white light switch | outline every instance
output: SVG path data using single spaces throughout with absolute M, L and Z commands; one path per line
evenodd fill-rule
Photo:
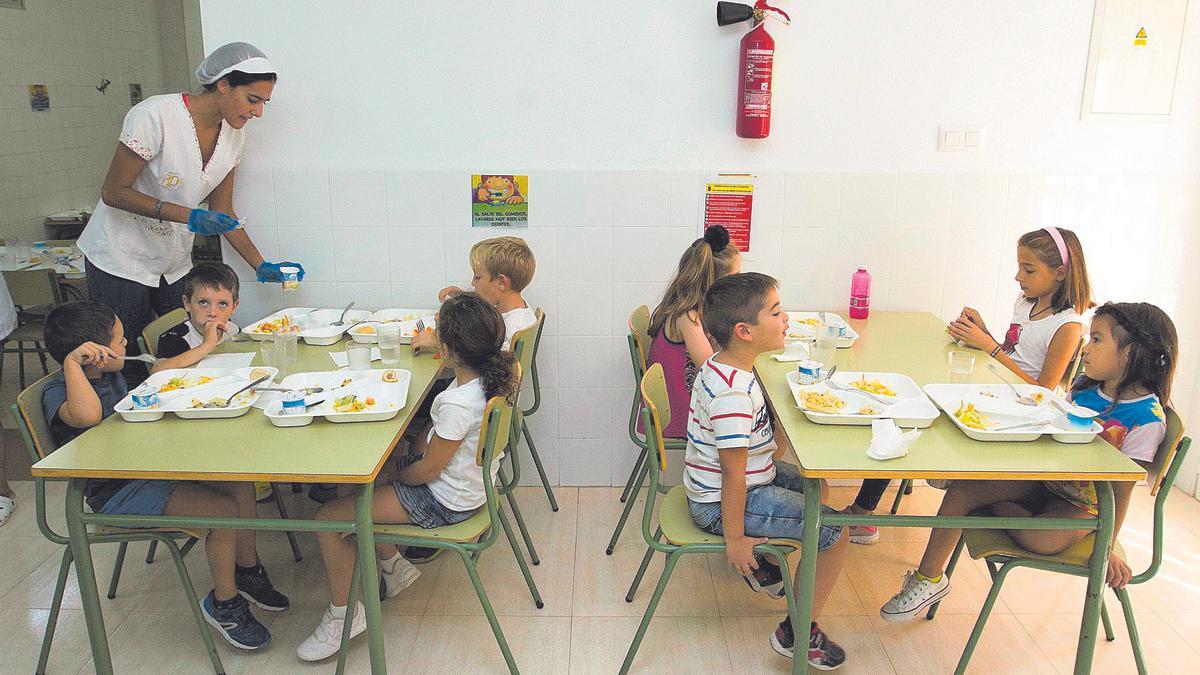
M 940 126 L 938 140 L 938 151 L 945 152 L 980 151 L 983 144 L 983 130 L 979 127 L 958 127 Z

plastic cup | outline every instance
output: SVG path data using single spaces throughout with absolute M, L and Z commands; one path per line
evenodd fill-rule
M 963 379 L 973 373 L 976 360 L 975 355 L 967 351 L 953 350 L 948 353 L 947 359 L 948 371 L 952 377 L 957 376 Z
M 299 276 L 300 268 L 292 266 L 284 266 L 279 268 L 282 276 L 282 289 L 286 291 L 293 291 L 298 290 L 299 284 Z
M 348 367 L 352 370 L 367 370 L 371 368 L 371 352 L 372 346 L 367 343 L 350 342 L 347 346 Z
M 298 342 L 299 338 L 296 333 L 276 333 L 272 338 L 279 362 L 275 367 L 279 368 L 281 374 L 286 374 L 296 362 L 298 358 Z
M 382 364 L 386 366 L 399 365 L 401 358 L 401 341 L 402 327 L 398 324 L 382 324 L 377 329 L 378 344 L 380 351 Z
M 821 363 L 827 368 L 832 365 L 836 354 L 837 344 L 839 333 L 837 328 L 833 326 L 821 326 L 816 331 L 815 340 L 810 351 L 810 358 Z

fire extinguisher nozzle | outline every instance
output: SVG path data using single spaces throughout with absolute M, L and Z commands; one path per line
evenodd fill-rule
M 719 1 L 717 4 L 717 22 L 719 26 L 725 26 L 744 22 L 749 20 L 753 17 L 754 9 L 751 5 L 733 2 Z

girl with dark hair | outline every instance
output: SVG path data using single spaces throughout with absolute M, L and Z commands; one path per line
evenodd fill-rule
M 468 520 L 486 501 L 483 472 L 475 462 L 485 407 L 490 398 L 500 396 L 514 403 L 518 389 L 514 356 L 503 349 L 506 325 L 497 309 L 472 291 L 449 297 L 441 306 L 438 324 L 442 363 L 454 372 L 454 382 L 434 400 L 431 410 L 432 422 L 414 443 L 408 456 L 400 460 L 400 471 L 389 489 L 375 492 L 373 506 L 376 522 L 393 524 L 410 523 L 430 529 Z M 348 594 L 355 557 L 355 543 L 335 532 L 319 532 L 318 538 L 325 564 L 331 603 L 313 634 L 298 646 L 298 656 L 305 661 L 318 661 L 337 653 L 347 615 Z M 391 545 L 378 545 L 382 578 L 381 590 L 389 599 L 414 582 L 420 572 Z M 354 517 L 355 506 L 353 497 L 343 497 L 321 506 L 316 517 L 323 520 L 348 520 Z M 364 607 L 357 602 L 352 618 L 352 637 L 365 630 Z M 487 471 L 494 483 L 499 466 L 498 458 Z
M 703 237 L 694 241 L 684 253 L 661 301 L 653 311 L 649 326 L 651 341 L 646 365 L 662 364 L 672 410 L 686 410 L 697 371 L 715 351 L 701 323 L 700 309 L 706 293 L 716 279 L 739 272 L 741 268 L 741 254 L 731 242 L 726 228 L 718 225 L 707 228 Z M 666 437 L 679 438 L 685 437 L 688 415 L 674 415 L 663 433 Z M 641 421 L 639 417 L 637 429 L 641 430 Z
M 1171 384 L 1178 358 L 1178 339 L 1175 327 L 1165 311 L 1146 303 L 1108 303 L 1097 309 L 1090 328 L 1090 337 L 1082 356 L 1085 372 L 1072 389 L 1071 402 L 1099 413 L 1096 418 L 1103 426 L 1101 437 L 1142 466 L 1150 466 L 1166 433 L 1166 416 L 1162 405 L 1170 403 Z M 1095 518 L 1098 503 L 1094 484 L 1089 481 L 956 481 L 949 487 L 938 515 L 962 516 L 984 508 L 1001 517 Z M 881 610 L 881 616 L 888 621 L 904 621 L 915 617 L 949 593 L 949 583 L 943 568 L 961 534 L 957 529 L 933 529 L 919 568 L 907 575 L 901 590 Z M 1091 533 L 1087 530 L 1009 530 L 1008 535 L 1031 553 L 1050 556 L 1063 552 Z M 1133 482 L 1114 482 L 1114 543 L 1130 503 Z M 1107 584 L 1115 588 L 1125 587 L 1133 573 L 1112 548 L 1108 553 Z
M 221 235 L 256 272 L 259 282 L 282 281 L 279 267 L 298 263 L 267 263 L 237 219 L 233 202 L 235 169 L 241 161 L 246 123 L 263 115 L 278 76 L 262 51 L 246 43 L 231 43 L 218 48 L 203 61 L 195 74 L 204 87 L 203 92 L 152 96 L 130 109 L 125 118 L 118 145 L 102 187 L 101 199 L 77 244 L 86 257 L 86 272 L 90 297 L 113 307 L 129 335 L 136 337 L 153 318 L 182 306 L 182 279 L 192 267 L 191 253 L 195 234 Z M 145 378 L 145 366 L 130 360 L 123 371 L 132 387 Z M 131 339 L 130 353 L 137 353 L 136 341 Z M 209 210 L 197 207 L 207 199 Z

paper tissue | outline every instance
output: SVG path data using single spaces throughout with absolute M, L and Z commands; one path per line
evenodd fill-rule
M 905 432 L 900 429 L 892 419 L 877 419 L 872 422 L 872 439 L 870 445 L 866 451 L 867 456 L 879 460 L 886 460 L 902 457 L 908 454 L 908 448 L 921 436 L 921 431 L 917 429 Z

